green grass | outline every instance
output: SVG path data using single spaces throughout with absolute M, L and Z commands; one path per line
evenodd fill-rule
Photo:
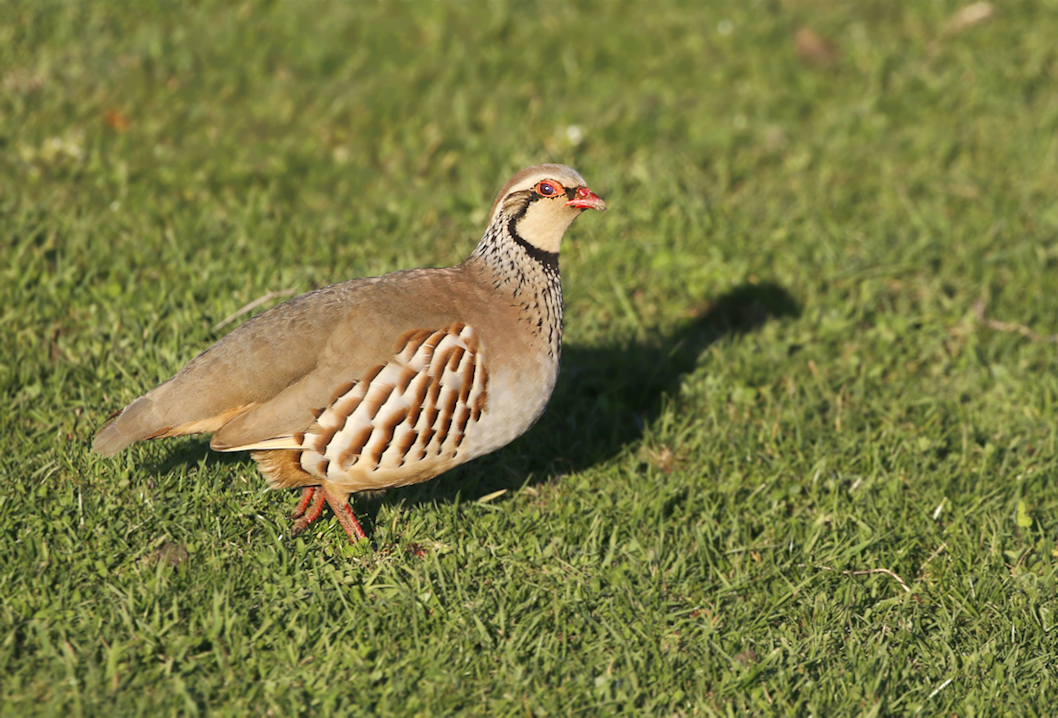
M 7 0 L 0 20 L 0 714 L 523 714 L 1050 715 L 1058 682 L 1058 342 L 1058 3 L 1052 0 L 997 2 L 993 18 L 957 33 L 947 28 L 958 2 L 364 2 L 157 3 Z M 217 322 L 268 291 L 305 290 L 351 277 L 460 261 L 481 234 L 491 198 L 512 171 L 543 160 L 575 165 L 612 208 L 579 220 L 562 252 L 568 326 L 561 379 L 548 413 L 522 440 L 425 485 L 354 503 L 380 551 L 351 546 L 329 513 L 308 536 L 287 539 L 292 494 L 268 492 L 248 457 L 211 454 L 200 436 L 137 446 L 111 461 L 89 453 L 90 439 L 109 414 L 169 375 L 223 333 Z M 793 37 L 807 25 L 837 48 L 831 60 L 798 57 Z

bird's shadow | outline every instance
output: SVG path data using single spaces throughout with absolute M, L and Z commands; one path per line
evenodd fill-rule
M 800 316 L 800 307 L 792 295 L 774 282 L 745 283 L 702 305 L 698 314 L 670 334 L 596 347 L 564 346 L 560 377 L 549 406 L 536 426 L 509 446 L 448 472 L 432 482 L 356 498 L 353 505 L 369 533 L 381 505 L 402 502 L 411 506 L 473 500 L 503 489 L 515 490 L 525 485 L 541 484 L 563 474 L 583 470 L 612 457 L 629 444 L 638 440 L 662 409 L 666 398 L 676 394 L 684 377 L 695 369 L 703 352 L 722 338 L 754 332 L 772 319 Z M 246 454 L 212 454 L 205 443 L 193 441 L 165 455 L 152 469 L 161 474 L 205 459 L 226 464 L 248 461 Z

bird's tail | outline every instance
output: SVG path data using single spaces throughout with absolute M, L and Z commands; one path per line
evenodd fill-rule
M 138 441 L 169 435 L 173 428 L 161 421 L 153 407 L 154 402 L 147 396 L 143 396 L 109 417 L 109 421 L 97 434 L 93 441 L 92 447 L 94 451 L 105 456 L 113 456 L 128 446 Z

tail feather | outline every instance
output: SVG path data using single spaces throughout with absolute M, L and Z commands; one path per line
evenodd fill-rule
M 178 413 L 172 409 L 164 410 L 164 402 L 155 401 L 151 391 L 112 416 L 112 420 L 100 430 L 93 441 L 92 449 L 103 456 L 112 456 L 135 442 L 152 439 L 202 433 L 214 433 L 233 418 L 256 405 L 252 403 L 229 408 L 215 415 L 202 418 L 174 415 Z
M 93 441 L 92 447 L 94 451 L 105 456 L 112 456 L 133 443 L 145 439 L 171 428 L 155 426 L 150 420 L 154 412 L 150 410 L 150 402 L 145 396 L 140 398 L 111 416 L 111 420 L 99 431 Z

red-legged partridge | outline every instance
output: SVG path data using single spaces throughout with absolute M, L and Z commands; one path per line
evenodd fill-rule
M 528 168 L 513 176 L 496 198 L 485 234 L 469 258 L 456 267 L 399 271 L 381 277 L 349 280 L 301 295 L 249 320 L 189 362 L 178 374 L 124 408 L 95 436 L 93 450 L 109 457 L 136 441 L 212 432 L 211 448 L 222 452 L 248 450 L 273 488 L 303 488 L 293 532 L 303 531 L 329 503 L 352 542 L 366 537 L 347 502 L 351 493 L 415 484 L 503 446 L 525 432 L 543 412 L 556 383 L 561 345 L 563 304 L 557 255 L 566 229 L 584 209 L 607 209 L 575 170 L 559 164 L 546 164 Z

